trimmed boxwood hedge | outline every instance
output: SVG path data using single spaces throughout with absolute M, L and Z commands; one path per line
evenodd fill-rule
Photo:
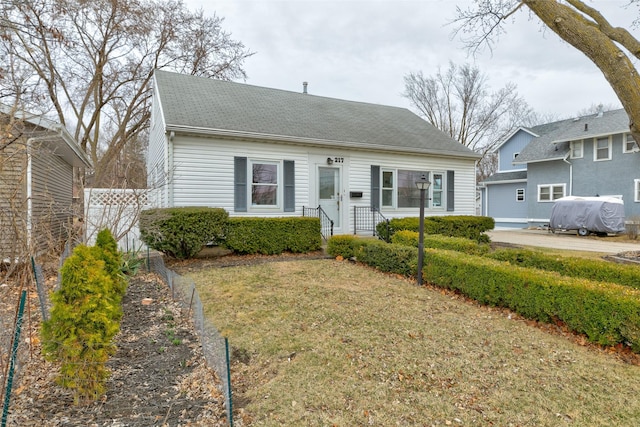
M 493 218 L 484 216 L 431 216 L 425 217 L 424 224 L 424 234 L 438 234 L 453 237 L 461 237 L 475 240 L 481 242 L 488 242 L 489 239 L 485 232 L 495 227 L 495 222 Z M 389 242 L 394 233 L 402 230 L 419 231 L 419 217 L 408 217 L 404 218 L 394 218 L 389 220 L 389 228 L 385 222 L 378 223 L 376 227 L 377 234 L 382 239 Z
M 429 248 L 453 250 L 469 254 L 480 255 L 488 254 L 490 248 L 488 244 L 476 242 L 477 241 L 459 237 L 450 237 L 439 235 L 425 235 L 423 239 L 424 248 Z M 418 247 L 419 241 L 419 233 L 407 230 L 402 230 L 393 234 L 391 242 L 397 244 L 408 246 Z
M 321 248 L 322 241 L 320 219 L 311 217 L 293 217 L 271 218 L 241 217 L 236 217 L 228 219 L 227 231 L 224 243 L 226 247 L 240 254 L 279 254 L 285 252 L 301 253 L 315 251 Z
M 574 257 L 566 257 L 546 254 L 540 251 L 524 249 L 510 249 L 498 249 L 487 256 L 494 259 L 508 262 L 513 265 L 558 272 L 563 275 L 598 281 L 610 282 L 634 288 L 640 290 L 640 267 L 633 265 L 616 264 L 607 261 Z
M 621 343 L 631 346 L 635 352 L 640 352 L 640 291 L 616 284 L 563 276 L 557 273 L 522 267 L 485 257 L 466 254 L 454 251 L 438 249 L 427 249 L 424 254 L 423 279 L 438 286 L 456 290 L 484 304 L 509 308 L 528 318 L 546 322 L 563 323 L 573 330 L 586 335 L 590 341 L 605 345 L 615 345 Z M 414 261 L 417 257 L 417 249 L 410 247 L 361 239 L 350 249 L 359 261 L 375 266 L 383 271 L 393 272 L 410 277 L 415 275 Z

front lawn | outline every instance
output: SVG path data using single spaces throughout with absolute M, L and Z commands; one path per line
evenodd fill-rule
M 419 288 L 409 280 L 380 273 L 365 266 L 331 260 L 281 262 L 228 268 L 213 268 L 190 274 L 196 283 L 208 317 L 228 337 L 232 350 L 232 383 L 238 425 L 346 426 L 367 425 L 622 426 L 635 425 L 640 417 L 640 367 L 623 363 L 605 351 L 573 343 L 558 335 L 548 334 L 505 310 L 482 307 L 449 292 L 430 288 Z

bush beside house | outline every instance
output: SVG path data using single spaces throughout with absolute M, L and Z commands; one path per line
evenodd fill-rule
M 192 258 L 208 243 L 219 244 L 239 254 L 279 254 L 285 252 L 301 253 L 320 250 L 322 242 L 320 219 L 307 217 L 290 217 L 274 218 L 240 217 L 229 218 L 228 212 L 220 208 L 207 208 L 191 207 L 189 208 L 173 208 L 151 209 L 142 212 L 140 220 L 141 239 L 150 247 L 178 259 Z
M 474 240 L 481 242 L 488 242 L 489 239 L 485 232 L 494 228 L 495 222 L 493 218 L 480 216 L 464 216 L 433 216 L 425 217 L 424 222 L 424 234 L 438 234 L 450 237 L 461 237 Z M 419 217 L 406 217 L 390 219 L 387 226 L 387 222 L 381 222 L 377 224 L 376 229 L 377 234 L 382 239 L 388 242 L 390 241 L 394 233 L 403 230 L 419 232 Z

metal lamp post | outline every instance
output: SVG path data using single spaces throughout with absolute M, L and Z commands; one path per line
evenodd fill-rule
M 418 258 L 417 283 L 420 287 L 423 281 L 422 274 L 424 254 L 424 221 L 425 195 L 431 184 L 431 183 L 428 179 L 426 174 L 422 174 L 420 178 L 416 181 L 416 185 L 420 192 L 420 208 L 419 231 Z

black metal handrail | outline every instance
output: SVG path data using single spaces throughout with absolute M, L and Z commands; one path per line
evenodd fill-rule
M 321 235 L 326 242 L 332 235 L 333 237 L 334 222 L 319 205 L 317 208 L 307 207 L 303 206 L 303 216 L 315 217 L 320 219 L 321 227 Z
M 358 234 L 358 231 L 363 232 L 370 231 L 374 237 L 378 235 L 376 227 L 380 222 L 384 222 L 387 228 L 386 232 L 386 236 L 379 236 L 382 240 L 387 240 L 390 233 L 389 226 L 389 220 L 385 218 L 378 208 L 367 206 L 354 206 L 354 234 Z

